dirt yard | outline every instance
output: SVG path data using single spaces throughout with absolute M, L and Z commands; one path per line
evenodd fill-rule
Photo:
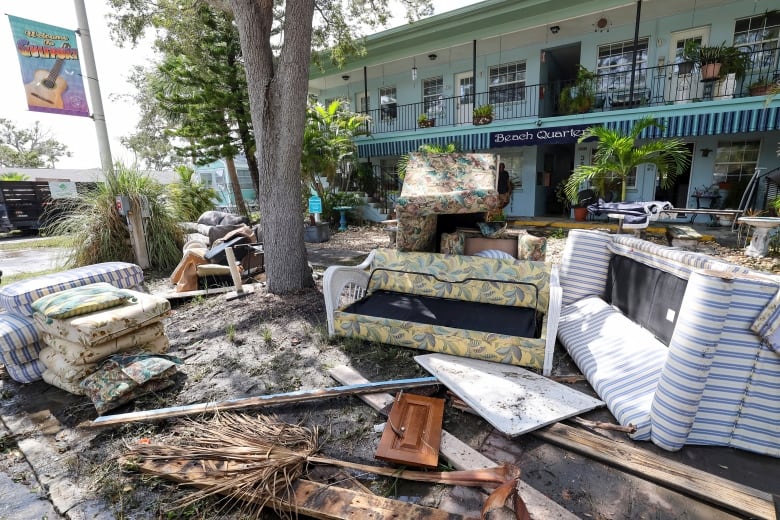
M 279 297 L 260 290 L 245 297 L 228 301 L 220 295 L 176 302 L 165 324 L 171 353 L 183 361 L 173 387 L 158 394 L 144 396 L 116 411 L 123 412 L 320 388 L 339 385 L 328 376 L 328 368 L 348 364 L 370 380 L 381 381 L 429 375 L 414 362 L 415 350 L 327 338 L 324 304 L 320 287 L 323 268 L 313 260 L 330 250 L 368 253 L 372 248 L 390 245 L 387 234 L 377 227 L 362 227 L 335 234 L 327 243 L 309 244 L 317 288 Z M 34 464 L 38 479 L 45 480 L 45 473 L 65 472 L 84 498 L 93 499 L 116 518 L 162 518 L 239 519 L 241 514 L 210 499 L 172 512 L 170 504 L 192 491 L 121 467 L 118 458 L 142 439 L 164 443 L 180 435 L 187 421 L 171 420 L 158 423 L 137 423 L 95 430 L 84 426 L 97 415 L 87 398 L 75 397 L 40 382 L 29 385 L 16 384 L 0 371 L 1 415 L 5 421 L 24 416 L 33 424 L 21 436 L 0 435 L 0 470 L 35 491 L 39 481 L 20 462 L 20 444 L 48 433 L 35 417 L 48 409 L 47 429 L 56 423 L 49 468 Z M 578 516 L 590 518 L 727 519 L 734 516 L 605 465 L 598 464 L 529 435 L 510 441 L 503 439 L 482 419 L 447 405 L 443 427 L 491 459 L 519 463 L 525 481 Z M 373 427 L 385 420 L 356 397 L 342 397 L 305 404 L 279 406 L 269 410 L 288 422 L 320 427 L 324 455 L 344 460 L 376 465 L 374 454 L 380 435 Z M 358 479 L 375 493 L 477 516 L 484 496 L 470 489 L 414 484 L 359 473 Z M 734 450 L 709 450 L 692 448 L 668 456 L 736 480 L 730 469 L 742 463 Z M 761 269 L 780 272 L 776 258 L 749 260 L 737 250 L 712 244 L 708 252 Z M 553 232 L 548 238 L 548 261 L 558 262 L 565 240 L 562 232 Z M 556 353 L 555 373 L 577 373 L 565 354 Z M 740 479 L 763 490 L 777 482 L 758 474 Z M 622 434 L 610 432 L 607 437 L 657 453 L 650 443 L 634 443 Z M 168 280 L 159 277 L 148 281 L 152 293 L 166 287 Z M 607 411 L 589 413 L 588 418 L 614 421 Z M 762 458 L 749 456 L 751 469 L 762 465 Z M 591 393 L 585 382 L 575 387 Z M 445 389 L 439 386 L 436 395 L 445 397 Z

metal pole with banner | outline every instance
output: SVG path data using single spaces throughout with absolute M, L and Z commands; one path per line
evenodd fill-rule
M 78 46 L 75 31 L 9 15 L 9 19 L 20 66 L 29 109 L 33 111 L 90 117 L 80 66 Z

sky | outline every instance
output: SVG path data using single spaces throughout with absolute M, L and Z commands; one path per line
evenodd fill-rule
M 93 49 L 113 161 L 119 161 L 131 165 L 135 159 L 133 153 L 121 146 L 119 138 L 133 133 L 139 115 L 132 103 L 117 97 L 126 94 L 132 94 L 133 89 L 127 81 L 128 73 L 134 65 L 145 65 L 154 60 L 149 43 L 135 49 L 128 47 L 120 48 L 111 40 L 106 17 L 110 9 L 103 0 L 85 0 Z M 29 111 L 14 41 L 8 17 L 0 21 L 0 62 L 3 66 L 5 79 L 0 84 L 0 117 L 11 120 L 18 127 L 32 126 L 36 121 L 54 138 L 68 147 L 73 157 L 64 157 L 56 163 L 56 168 L 71 169 L 100 168 L 100 162 L 95 125 L 91 118 Z M 34 2 L 15 0 L 3 2 L 4 14 L 18 17 L 73 30 L 78 27 L 74 3 L 69 0 L 38 0 Z M 478 0 L 433 0 L 436 15 L 474 3 Z M 78 38 L 79 53 L 83 46 Z M 81 67 L 84 74 L 83 53 Z

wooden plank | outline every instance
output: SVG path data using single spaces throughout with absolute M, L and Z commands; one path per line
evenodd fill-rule
M 642 450 L 601 437 L 586 431 L 561 424 L 555 424 L 534 432 L 537 437 L 592 458 L 684 494 L 752 518 L 759 518 L 767 520 L 777 520 L 772 494 L 731 481 Z
M 91 422 L 89 426 L 105 426 L 137 421 L 144 421 L 157 420 L 196 414 L 239 409 L 253 407 L 295 403 L 354 394 L 371 393 L 388 390 L 399 390 L 424 386 L 439 384 L 438 380 L 433 377 L 420 378 L 332 387 L 323 389 L 303 390 L 279 394 L 234 399 L 216 402 L 201 403 L 164 408 L 160 409 L 102 416 Z
M 437 469 L 438 461 L 445 399 L 401 393 L 395 401 L 388 417 L 388 424 L 392 426 L 385 428 L 375 455 L 377 459 L 403 465 L 419 466 L 431 469 Z
M 169 300 L 173 300 L 191 298 L 199 296 L 209 296 L 227 293 L 235 290 L 234 286 L 227 286 L 223 287 L 218 287 L 199 290 L 179 292 L 170 291 L 161 293 L 155 293 L 155 295 Z M 259 289 L 262 285 L 258 283 L 245 285 L 243 287 L 244 292 L 254 292 Z
M 605 405 L 602 401 L 528 370 L 516 366 L 436 353 L 414 357 L 416 361 L 471 407 L 483 418 L 501 432 L 510 437 L 515 437 L 539 428 Z
M 333 486 L 325 485 L 302 479 L 294 481 L 291 496 L 285 500 L 275 500 L 273 505 L 282 510 L 322 520 L 353 520 L 363 518 L 369 518 L 373 520 L 395 520 L 402 518 L 429 520 L 461 520 L 463 516 L 439 510 L 369 494 L 365 494 Z M 183 484 L 201 488 L 203 486 L 193 485 L 188 477 L 189 472 L 200 472 L 201 466 L 206 461 L 190 461 L 173 460 L 169 461 L 145 461 L 139 465 L 140 471 Z M 252 500 L 247 494 L 242 497 L 245 501 L 256 503 L 260 500 Z M 221 464 L 216 461 L 209 461 L 214 464 Z
M 494 467 L 498 465 L 445 430 L 442 430 L 440 453 L 456 470 L 467 470 Z M 576 520 L 577 516 L 567 510 L 522 480 L 518 482 L 517 489 L 533 519 L 543 520 Z M 328 371 L 331 377 L 343 384 L 357 384 L 369 382 L 362 375 L 350 367 L 344 366 L 339 366 Z M 359 397 L 370 406 L 381 413 L 394 399 L 392 395 L 384 394 L 363 394 Z

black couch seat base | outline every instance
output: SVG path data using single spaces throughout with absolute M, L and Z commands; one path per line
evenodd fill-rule
M 477 302 L 470 302 L 387 291 L 377 291 L 346 307 L 342 312 L 403 321 L 490 333 L 502 334 L 519 337 L 538 337 L 540 328 L 537 322 L 537 314 L 534 309 Z

